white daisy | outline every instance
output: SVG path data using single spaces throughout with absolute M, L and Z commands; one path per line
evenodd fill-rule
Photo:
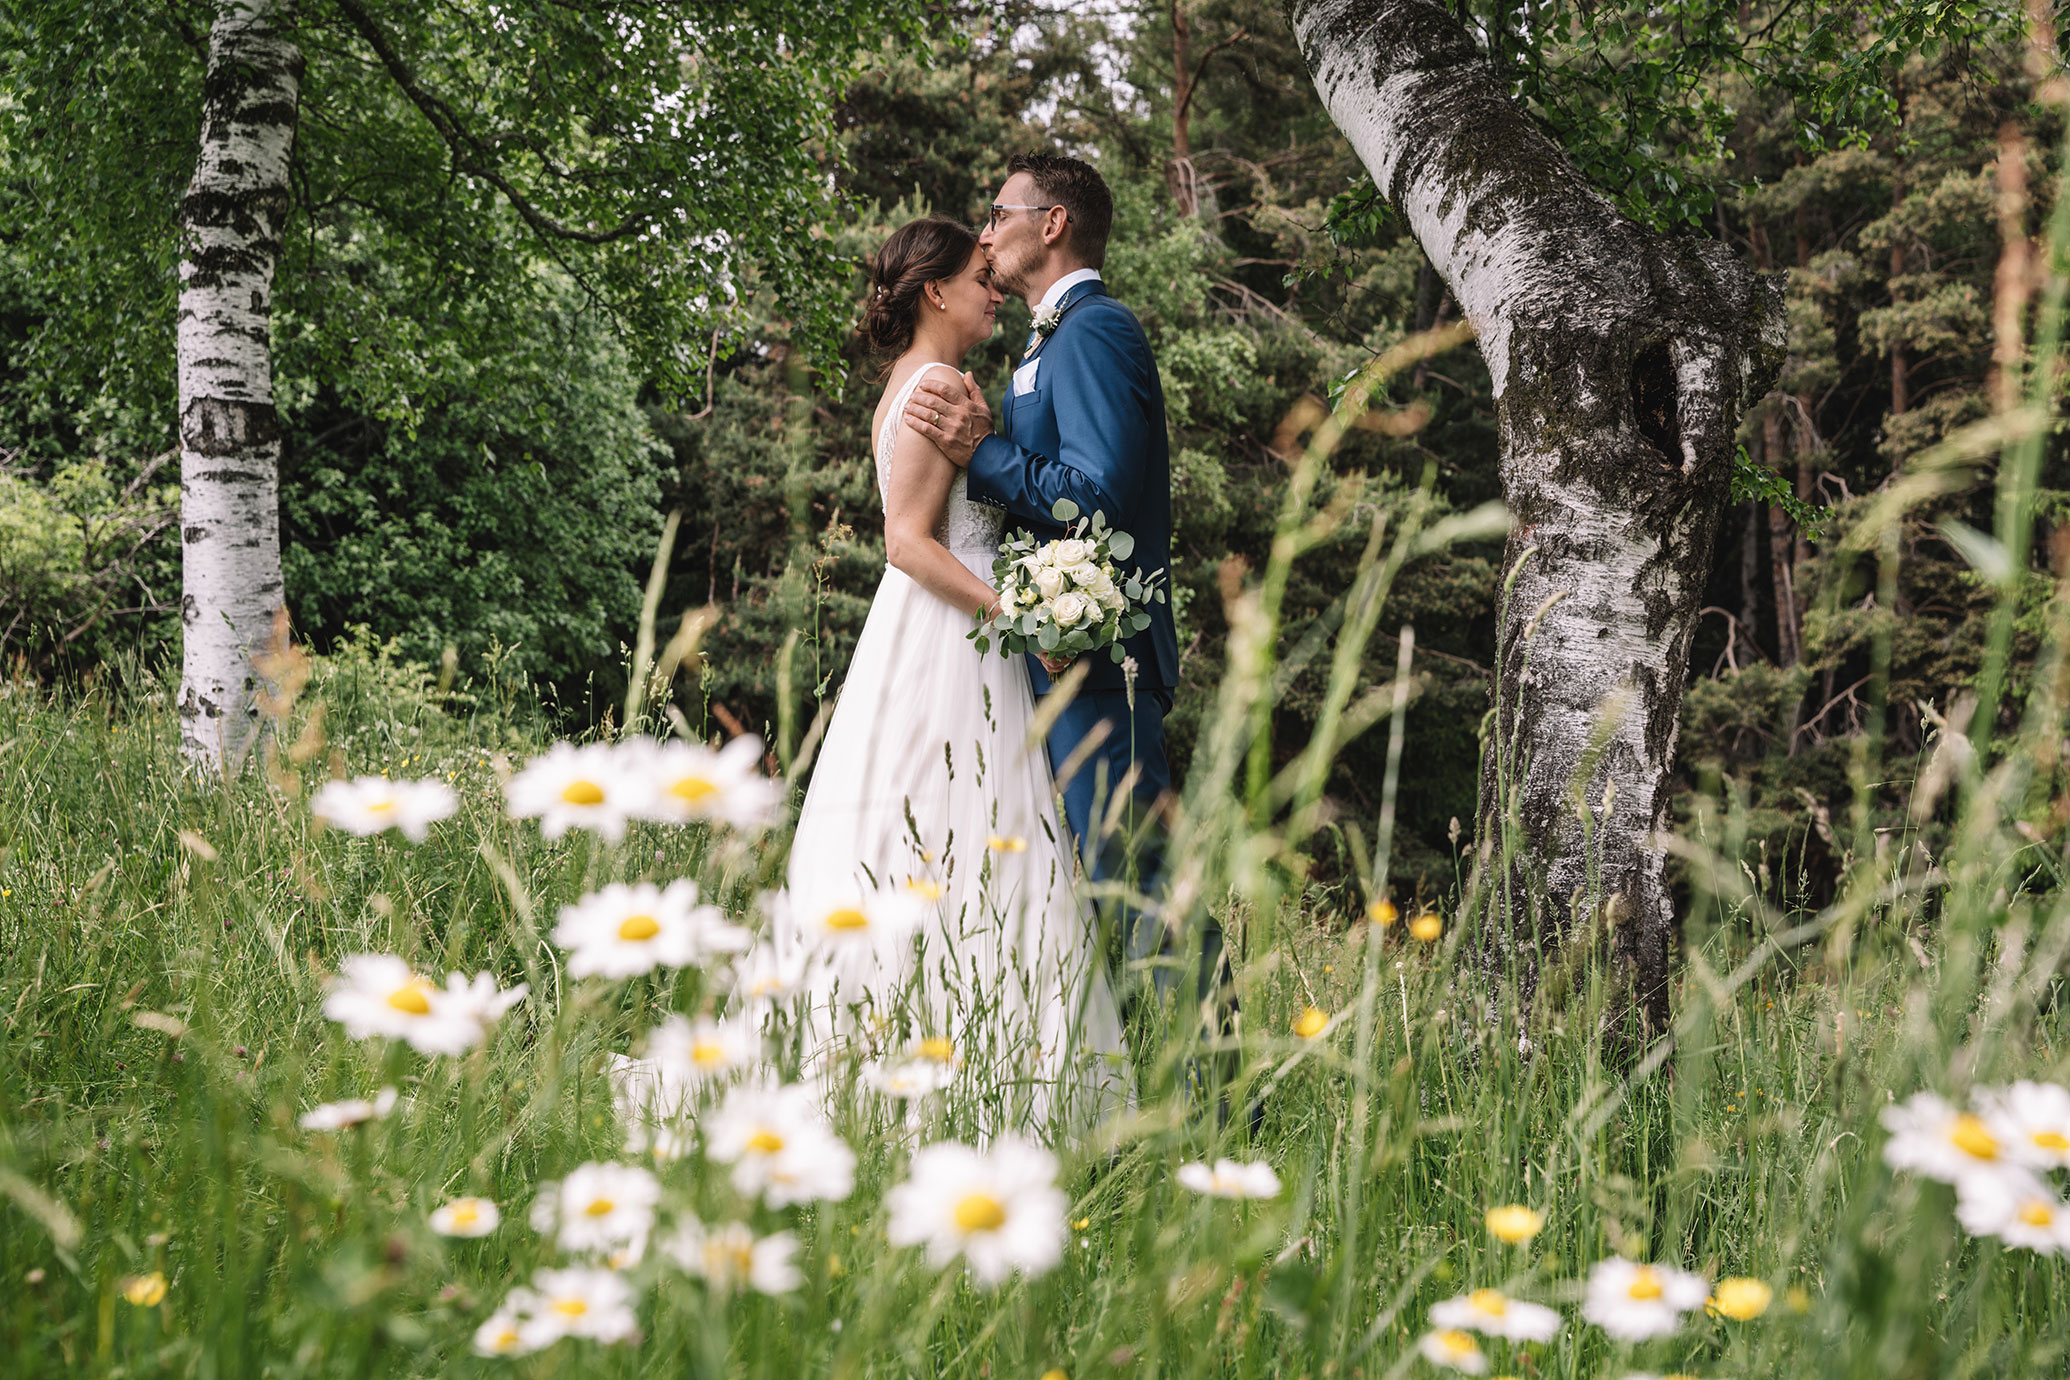
M 625 1252 L 636 1260 L 652 1227 L 660 1192 L 659 1182 L 645 1169 L 625 1164 L 592 1162 L 579 1166 L 562 1181 L 542 1184 L 531 1211 L 531 1225 L 565 1251 L 610 1254 Z
M 532 1310 L 521 1318 L 520 1331 L 526 1349 L 537 1349 L 569 1335 L 609 1344 L 630 1338 L 637 1330 L 632 1287 L 616 1273 L 595 1267 L 535 1271 L 526 1302 Z
M 783 790 L 780 783 L 760 774 L 763 743 L 758 737 L 742 735 L 716 751 L 700 744 L 678 740 L 647 747 L 637 760 L 650 779 L 642 817 L 666 823 L 719 822 L 745 832 L 759 832 L 773 825 L 781 813 Z
M 2003 1089 L 1978 1090 L 1976 1100 L 1986 1125 L 2003 1146 L 2006 1158 L 2039 1170 L 2070 1168 L 2070 1090 L 2058 1085 L 2021 1080 Z
M 509 989 L 498 989 L 493 974 L 478 971 L 471 979 L 461 974 L 448 972 L 442 997 L 451 1012 L 477 1023 L 486 1038 L 491 1027 L 529 994 L 529 983 L 519 983 Z
M 427 839 L 430 825 L 453 815 L 458 808 L 458 796 L 448 784 L 433 778 L 395 782 L 381 776 L 364 776 L 352 779 L 326 782 L 311 799 L 310 808 L 315 817 L 357 836 L 369 836 L 393 827 L 414 843 Z
M 1957 1218 L 1971 1235 L 1996 1237 L 2010 1246 L 2047 1254 L 2070 1254 L 2070 1204 L 2064 1203 L 2047 1183 L 2025 1169 L 2010 1166 L 1997 1173 L 1968 1173 L 1957 1184 Z
M 801 947 L 787 952 L 772 941 L 765 940 L 755 944 L 730 967 L 729 990 L 753 1012 L 760 1013 L 806 989 L 811 977 L 810 953 Z M 774 903 L 774 894 L 763 897 L 765 907 Z
M 669 1017 L 651 1031 L 647 1039 L 647 1058 L 659 1069 L 663 1082 L 689 1089 L 732 1077 L 758 1066 L 763 1056 L 762 1038 L 754 1026 L 740 1016 L 718 1021 L 706 1016 L 690 1020 L 678 1015 Z
M 1710 1292 L 1702 1277 L 1682 1270 L 1614 1257 L 1597 1262 L 1587 1281 L 1582 1309 L 1583 1317 L 1620 1341 L 1638 1341 L 1670 1334 L 1679 1327 L 1683 1313 L 1702 1307 Z
M 536 1332 L 528 1339 L 524 1323 L 538 1312 L 537 1295 L 521 1287 L 512 1291 L 501 1307 L 477 1328 L 473 1340 L 475 1351 L 482 1356 L 505 1356 L 526 1354 L 557 1340 L 557 1336 L 540 1337 Z
M 779 1295 L 795 1291 L 803 1283 L 803 1275 L 792 1262 L 800 1247 L 794 1234 L 782 1231 L 758 1239 L 745 1224 L 737 1221 L 708 1227 L 693 1217 L 688 1219 L 660 1245 L 663 1253 L 689 1274 L 704 1279 L 716 1293 L 728 1293 L 744 1284 L 764 1294 Z
M 585 828 L 614 843 L 623 837 L 629 819 L 646 811 L 651 779 L 608 743 L 595 743 L 582 746 L 560 741 L 545 754 L 532 760 L 506 784 L 505 795 L 511 818 L 539 817 L 544 837 L 555 840 L 572 828 Z
M 1557 1334 L 1561 1326 L 1560 1313 L 1547 1306 L 1509 1298 L 1497 1290 L 1485 1288 L 1435 1304 L 1430 1311 L 1430 1320 L 1435 1328 L 1451 1330 L 1465 1329 L 1516 1341 L 1545 1342 Z
M 889 1241 L 895 1245 L 926 1245 L 929 1264 L 941 1269 L 960 1254 L 980 1282 L 994 1286 L 1016 1271 L 1030 1276 L 1044 1273 L 1060 1260 L 1066 1243 L 1068 1200 L 1056 1184 L 1057 1159 L 1044 1148 L 1013 1136 L 1003 1136 L 986 1152 L 952 1140 L 928 1145 L 914 1154 L 907 1181 L 891 1189 L 886 1198 Z
M 744 1195 L 762 1195 L 771 1208 L 820 1199 L 838 1201 L 845 1199 L 853 1188 L 855 1156 L 825 1123 L 815 1090 L 801 1084 L 778 1085 L 766 1077 L 731 1089 L 707 1123 L 706 1151 L 713 1160 L 733 1165 L 732 1183 Z
M 1226 1198 L 1274 1198 L 1281 1192 L 1281 1182 L 1269 1164 L 1261 1160 L 1247 1164 L 1221 1158 L 1211 1169 L 1206 1163 L 1187 1163 L 1178 1168 L 1176 1178 L 1181 1185 L 1197 1193 Z
M 879 1092 L 903 1100 L 922 1098 L 944 1090 L 954 1082 L 955 1065 L 941 1061 L 924 1058 L 907 1058 L 898 1060 L 876 1060 L 865 1064 L 861 1071 L 864 1081 Z
M 1879 1119 L 1892 1136 L 1883 1147 L 1883 1158 L 1893 1168 L 1912 1171 L 1943 1182 L 1954 1183 L 1977 1171 L 1994 1172 L 2005 1164 L 2007 1147 L 1981 1117 L 1959 1110 L 1931 1092 L 1919 1092 L 1904 1103 L 1884 1108 Z
M 342 1024 L 354 1039 L 381 1037 L 405 1039 L 423 1054 L 461 1053 L 481 1040 L 481 1027 L 466 1011 L 456 1009 L 433 984 L 397 956 L 379 954 L 359 954 L 346 957 L 329 985 L 323 1008 L 325 1016 Z
M 1418 1349 L 1425 1358 L 1434 1364 L 1476 1375 L 1483 1374 L 1488 1370 L 1488 1359 L 1470 1332 L 1456 1329 L 1427 1332 L 1418 1342 Z
M 752 941 L 746 930 L 728 923 L 719 907 L 699 904 L 696 883 L 680 879 L 661 889 L 651 884 L 609 884 L 563 908 L 552 941 L 571 952 L 567 967 L 571 976 L 631 977 L 651 971 L 657 966 L 677 968 L 693 965 L 716 953 L 740 952 Z
M 398 1096 L 397 1090 L 391 1086 L 379 1090 L 374 1099 L 349 1099 L 319 1105 L 301 1116 L 298 1123 L 304 1130 L 331 1131 L 347 1128 L 372 1119 L 385 1118 L 395 1106 Z
M 433 1210 L 429 1217 L 429 1223 L 434 1232 L 449 1237 L 472 1238 L 484 1237 L 494 1232 L 500 1224 L 500 1210 L 494 1201 L 477 1197 L 462 1197 L 448 1202 Z
M 858 884 L 816 884 L 809 889 L 776 895 L 772 904 L 780 912 L 779 929 L 791 929 L 843 976 L 870 983 L 885 964 L 894 967 L 907 950 L 928 905 L 921 895 L 902 886 L 868 887 Z

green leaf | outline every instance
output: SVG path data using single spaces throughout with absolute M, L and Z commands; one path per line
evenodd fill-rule
M 1125 658 L 1126 654 L 1123 644 L 1117 641 L 1111 644 L 1110 652 L 1112 661 L 1117 664 L 1121 663 Z
M 1045 623 L 1040 629 L 1038 635 L 1038 642 L 1041 648 L 1046 651 L 1054 651 L 1059 641 L 1059 631 L 1054 623 Z
M 1060 523 L 1069 523 L 1078 517 L 1080 511 L 1076 504 L 1067 498 L 1059 498 L 1052 507 L 1052 516 Z
M 1116 531 L 1108 536 L 1108 551 L 1115 560 L 1126 560 L 1132 555 L 1135 543 L 1133 537 L 1126 532 Z

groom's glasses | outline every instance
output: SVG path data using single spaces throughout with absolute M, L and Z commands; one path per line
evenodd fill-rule
M 988 221 L 993 228 L 1000 226 L 1008 212 L 1019 211 L 1045 212 L 1050 209 L 1056 209 L 1061 203 L 1040 206 L 1030 205 L 1014 205 L 995 203 L 991 205 Z

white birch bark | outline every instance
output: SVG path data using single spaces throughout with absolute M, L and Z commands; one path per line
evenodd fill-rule
M 1550 950 L 1609 928 L 1611 943 L 1632 961 L 1635 1003 L 1656 1030 L 1665 1019 L 1674 923 L 1655 832 L 1667 826 L 1677 723 L 1695 617 L 1730 479 L 1735 429 L 1744 406 L 1772 380 L 1784 343 L 1780 280 L 1759 279 L 1714 241 L 1655 235 L 1620 216 L 1498 86 L 1471 39 L 1444 6 L 1425 0 L 1292 0 L 1289 18 L 1324 103 L 1474 325 L 1496 392 L 1505 497 L 1516 519 L 1504 566 L 1519 569 L 1501 617 L 1495 720 L 1483 766 L 1480 876 L 1495 969 L 1513 972 L 1528 995 Z M 1521 827 L 1521 855 L 1503 870 L 1498 842 L 1505 805 Z
M 182 253 L 177 332 L 183 535 L 183 671 L 179 701 L 184 755 L 198 771 L 238 770 L 256 735 L 254 652 L 266 645 L 283 595 L 276 490 L 281 438 L 273 398 L 270 340 L 272 282 L 289 200 L 289 162 L 295 128 L 303 56 L 285 32 L 290 0 L 220 0 L 211 30 L 198 160 L 181 206 Z

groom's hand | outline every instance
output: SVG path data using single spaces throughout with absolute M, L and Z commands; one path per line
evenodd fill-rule
M 991 413 L 971 374 L 965 373 L 959 382 L 946 382 L 938 372 L 930 371 L 916 386 L 903 414 L 907 424 L 937 446 L 956 466 L 967 467 L 978 444 L 993 431 Z

